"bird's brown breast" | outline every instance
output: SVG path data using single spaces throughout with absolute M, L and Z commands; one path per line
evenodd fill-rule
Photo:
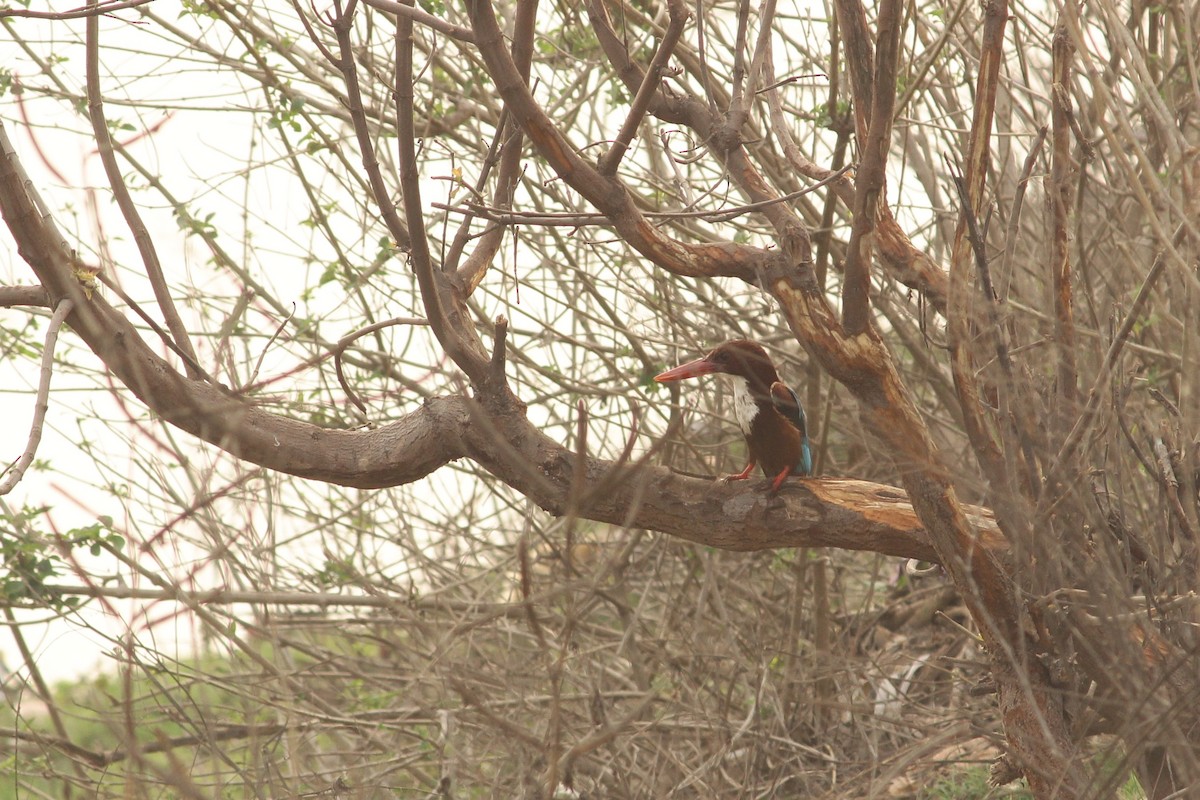
M 751 457 L 758 462 L 767 476 L 772 477 L 787 469 L 796 467 L 801 457 L 801 443 L 799 431 L 773 407 L 760 405 L 759 410 L 751 422 L 751 429 L 747 439 Z

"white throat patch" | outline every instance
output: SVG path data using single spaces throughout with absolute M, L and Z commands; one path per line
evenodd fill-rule
M 731 377 L 734 390 L 734 408 L 736 417 L 744 436 L 749 437 L 751 429 L 751 423 L 759 411 L 758 406 L 750 391 L 748 381 L 741 377 Z

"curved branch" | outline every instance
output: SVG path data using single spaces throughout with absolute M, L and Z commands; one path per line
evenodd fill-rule
M 884 202 L 885 171 L 890 147 L 901 23 L 901 3 L 897 0 L 883 0 L 879 11 L 877 53 L 871 103 L 871 118 L 862 151 L 860 174 L 857 179 L 853 223 L 844 271 L 843 294 L 843 325 L 849 335 L 857 335 L 865 331 L 870 322 L 870 274 L 875 228 L 879 208 Z
M 346 100 L 364 169 L 367 173 L 372 193 L 390 235 L 401 248 L 409 248 L 411 239 L 410 232 L 400 218 L 382 177 L 379 161 L 375 153 L 375 147 L 367 122 L 367 115 L 362 98 L 350 35 L 353 15 L 352 10 L 340 12 L 331 22 L 339 44 L 339 53 L 333 64 L 343 75 L 347 92 Z M 411 27 L 411 17 L 398 17 L 398 24 L 401 19 L 408 20 Z
M 96 15 L 90 15 L 86 22 L 86 87 L 88 103 L 88 113 L 101 162 L 114 198 L 132 234 L 158 305 L 176 347 L 184 361 L 189 376 L 196 378 L 204 377 L 203 370 L 199 368 L 196 353 L 187 329 L 176 308 L 152 238 L 129 192 L 124 176 L 117 165 L 113 141 L 104 110 L 104 103 L 100 85 L 99 21 Z M 97 8 L 96 0 L 91 0 L 89 7 Z
M 651 95 L 648 111 L 661 120 L 688 126 L 703 140 L 711 145 L 712 151 L 741 191 L 783 237 L 797 237 L 807 240 L 807 233 L 804 224 L 789 206 L 781 202 L 781 196 L 765 180 L 748 155 L 735 120 L 721 118 L 713 108 L 693 97 L 677 94 L 663 87 Z M 630 92 L 638 91 L 645 82 L 645 71 L 633 61 L 623 40 L 616 32 L 601 0 L 590 0 L 588 8 L 594 30 L 605 54 Z M 671 264 L 658 262 L 662 267 L 678 272 Z
M 420 174 L 417 161 L 414 111 L 412 18 L 402 15 L 397 17 L 395 38 L 396 48 L 396 75 L 395 94 L 397 114 L 398 154 L 400 185 L 406 224 L 411 237 L 409 243 L 412 265 L 431 327 L 439 342 L 451 358 L 467 375 L 473 384 L 478 385 L 487 379 L 487 357 L 472 325 L 467 323 L 464 306 L 445 273 L 434 268 L 426 234 L 420 187 Z M 349 22 L 338 21 L 337 29 L 344 61 L 352 61 L 353 57 L 349 36 Z M 385 203 L 387 198 L 377 198 L 377 202 Z
M 454 24 L 412 5 L 408 5 L 394 0 L 364 0 L 365 4 L 379 10 L 406 17 L 429 27 L 457 41 L 467 43 L 474 43 L 473 33 L 468 29 Z
M 510 209 L 520 174 L 520 164 L 524 141 L 524 131 L 513 119 L 511 113 L 505 108 L 495 132 L 495 136 L 476 185 L 476 190 L 482 190 L 489 175 L 499 149 L 499 165 L 492 202 L 499 208 Z M 464 294 L 470 296 L 479 285 L 498 251 L 506 231 L 501 226 L 490 226 L 485 229 L 466 261 L 458 268 L 460 256 L 468 241 L 473 215 L 468 215 L 461 223 L 442 265 L 444 271 L 454 271 Z M 523 81 L 527 84 L 532 66 L 537 6 L 537 2 L 520 2 L 514 15 L 511 53 Z
M 583 159 L 555 126 L 534 98 L 505 46 L 490 0 L 469 0 L 467 8 L 481 56 L 497 90 L 531 142 L 560 178 L 611 219 L 617 231 L 627 243 L 656 264 L 678 274 L 696 277 L 735 277 L 754 282 L 759 269 L 777 259 L 776 254 L 762 248 L 728 242 L 692 244 L 670 238 L 648 222 L 622 184 L 615 179 L 605 176 Z
M 614 175 L 657 91 L 657 84 L 675 47 L 679 41 L 689 14 L 682 0 L 668 0 L 669 22 L 666 32 L 654 55 L 631 104 L 625 120 L 609 150 L 601 157 L 598 167 L 600 173 L 610 177 Z
M 877 202 L 876 243 L 881 262 L 902 283 L 923 293 L 940 313 L 946 314 L 948 287 L 947 271 L 914 245 L 895 220 L 883 194 Z M 851 79 L 858 141 L 866 141 L 872 118 L 873 75 L 875 67 L 875 51 L 870 38 L 864 6 L 857 0 L 839 0 L 835 3 L 838 22 L 847 53 L 846 63 Z M 885 90 L 891 92 L 892 83 Z
M 0 208 L 20 251 L 55 301 L 69 296 L 77 305 L 69 318 L 72 328 L 129 390 L 165 421 L 246 461 L 297 476 L 360 488 L 379 488 L 417 481 L 454 459 L 470 458 L 553 514 L 566 514 L 575 480 L 581 516 L 600 522 L 654 530 L 721 549 L 753 550 L 783 547 L 830 546 L 932 561 L 939 560 L 932 542 L 900 489 L 862 481 L 831 479 L 805 480 L 773 500 L 750 486 L 713 485 L 712 479 L 680 475 L 666 468 L 588 458 L 580 465 L 577 455 L 545 435 L 525 417 L 523 405 L 509 393 L 487 392 L 485 404 L 460 396 L 430 398 L 422 407 L 396 422 L 372 431 L 332 430 L 269 413 L 227 390 L 179 375 L 142 340 L 136 329 L 98 294 L 89 299 L 71 271 L 71 258 L 42 219 L 12 160 L 0 158 Z M 987 510 L 972 510 L 979 553 L 1000 553 L 1006 548 Z
M 38 446 L 41 440 L 45 417 L 49 407 L 48 397 L 53 368 L 55 347 L 60 329 L 66 318 L 73 309 L 74 303 L 68 298 L 59 301 L 47 328 L 43 350 L 40 377 L 34 407 L 34 413 L 26 448 L 19 460 L 11 469 L 11 473 L 0 484 L 0 496 L 8 494 L 19 482 L 35 458 Z

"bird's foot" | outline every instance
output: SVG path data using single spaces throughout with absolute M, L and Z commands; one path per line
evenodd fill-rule
M 790 467 L 781 471 L 770 483 L 770 489 L 769 494 L 773 495 L 777 494 L 787 478 L 793 474 L 793 471 Z
M 720 478 L 719 481 L 724 484 L 735 481 L 745 480 L 749 478 L 756 463 L 755 461 L 751 461 L 740 473 L 727 475 Z

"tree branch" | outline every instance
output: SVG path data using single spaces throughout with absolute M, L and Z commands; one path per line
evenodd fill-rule
M 41 286 L 1 286 L 0 291 L 0 307 L 9 308 L 19 306 L 50 307 L 51 305 L 47 292 Z
M 0 9 L 0 18 L 11 17 L 16 17 L 58 21 L 63 21 L 84 18 L 92 18 L 121 10 L 138 7 L 150 3 L 154 0 L 106 0 L 105 2 L 89 3 L 85 6 L 63 12 L 41 11 L 8 7 Z
M 879 13 L 875 65 L 873 81 L 871 120 L 863 146 L 859 173 L 856 179 L 855 211 L 844 271 L 843 296 L 843 326 L 849 336 L 857 336 L 865 331 L 870 322 L 870 275 L 875 225 L 885 185 L 885 172 L 890 146 L 903 4 L 898 0 L 882 0 Z
M 658 84 L 674 49 L 681 36 L 689 14 L 682 0 L 668 0 L 669 23 L 666 31 L 643 77 L 642 82 L 629 108 L 626 118 L 610 148 L 601 158 L 598 164 L 598 171 L 603 175 L 610 177 L 614 175 L 653 99 L 658 90 Z
M 454 459 L 468 456 L 553 514 L 566 513 L 576 456 L 529 423 L 515 397 L 489 411 L 476 402 L 460 396 L 433 398 L 401 420 L 373 431 L 333 430 L 271 414 L 209 384 L 181 377 L 142 341 L 136 330 L 98 294 L 88 300 L 71 272 L 69 255 L 60 247 L 38 213 L 11 159 L 0 160 L 0 209 L 23 255 L 54 298 L 75 295 L 76 307 L 69 319 L 76 333 L 141 401 L 171 424 L 246 461 L 301 477 L 361 488 L 393 486 L 418 480 Z M 626 467 L 589 457 L 584 472 L 581 515 L 590 519 L 658 531 L 722 549 L 751 550 L 781 547 L 832 546 L 933 561 L 940 558 L 908 502 L 894 488 L 864 482 L 830 479 L 809 481 L 772 502 L 748 486 L 714 486 L 710 480 L 679 475 L 663 467 Z M 985 511 L 977 509 L 981 552 L 1002 552 L 1004 547 Z
M 42 434 L 45 417 L 49 407 L 48 397 L 53 368 L 54 356 L 59 330 L 74 306 L 73 300 L 63 298 L 57 305 L 47 328 L 43 349 L 40 376 L 34 407 L 33 417 L 25 451 L 6 478 L 0 484 L 0 496 L 8 494 L 19 482 L 35 458 Z
M 466 315 L 462 302 L 444 272 L 434 268 L 426 233 L 420 187 L 420 174 L 417 162 L 414 114 L 412 18 L 401 15 L 396 20 L 396 77 L 397 141 L 400 183 L 406 223 L 410 236 L 409 244 L 411 260 L 431 329 L 447 354 L 476 386 L 486 383 L 488 358 Z M 339 22 L 337 29 L 344 60 L 353 58 L 349 41 L 349 22 Z M 380 202 L 386 202 L 386 198 L 376 198 Z
M 1074 48 L 1065 20 L 1060 19 L 1054 30 L 1052 43 L 1051 150 L 1051 175 L 1047 194 L 1052 230 L 1050 267 L 1055 325 L 1055 343 L 1057 350 L 1057 389 L 1061 402 L 1059 410 L 1065 420 L 1073 418 L 1078 402 L 1075 325 L 1072 303 L 1071 259 L 1068 227 L 1073 207 L 1073 169 L 1070 144 L 1071 130 L 1071 85 Z
M 495 158 L 495 149 L 500 148 L 499 166 L 493 197 L 494 206 L 504 209 L 511 209 L 520 173 L 520 165 L 524 142 L 524 130 L 514 120 L 510 111 L 505 107 L 496 130 L 494 139 L 476 184 L 477 190 L 482 190 Z M 461 268 L 456 265 L 468 239 L 473 215 L 468 215 L 461 223 L 442 266 L 445 271 L 455 270 L 464 295 L 470 296 L 479 285 L 491 264 L 506 232 L 498 226 L 492 226 L 484 232 Z M 518 3 L 514 17 L 514 26 L 511 49 L 513 60 L 524 82 L 528 84 L 532 62 L 538 2 L 531 0 Z
M 727 242 L 693 244 L 671 239 L 646 220 L 623 185 L 589 165 L 559 131 L 533 97 L 506 49 L 490 0 L 468 0 L 467 7 L 481 55 L 497 90 L 531 142 L 559 177 L 610 218 L 618 233 L 635 249 L 651 261 L 679 274 L 705 277 L 728 276 L 754 281 L 763 265 L 777 258 L 776 254 L 762 248 Z
M 946 313 L 948 286 L 947 271 L 914 245 L 895 220 L 885 197 L 881 195 L 876 199 L 875 243 L 883 264 L 902 283 L 923 293 L 940 313 Z M 845 43 L 847 68 L 850 75 L 858 141 L 866 142 L 871 121 L 874 91 L 875 52 L 870 38 L 864 6 L 857 0 L 837 0 L 835 6 L 839 30 Z
M 339 46 L 339 54 L 333 65 L 342 72 L 347 92 L 347 102 L 364 170 L 367 174 L 373 197 L 391 236 L 402 249 L 412 246 L 410 232 L 400 218 L 382 176 L 371 133 L 368 126 L 366 113 L 362 98 L 350 35 L 354 4 L 352 0 L 350 9 L 340 11 L 330 22 L 335 32 Z M 410 17 L 397 17 L 397 25 L 402 18 L 411 21 Z
M 451 23 L 417 7 L 392 0 L 363 0 L 365 4 L 379 10 L 406 17 L 441 33 L 457 41 L 465 43 L 474 43 L 473 33 L 469 29 Z
M 104 113 L 99 72 L 99 21 L 96 15 L 89 15 L 86 22 L 86 80 L 89 116 L 99 155 L 114 198 L 134 238 L 158 305 L 174 343 L 183 358 L 188 375 L 193 378 L 203 377 L 204 373 L 199 367 L 189 333 L 176 308 L 152 239 L 130 194 L 124 178 L 117 164 L 110 130 Z M 91 0 L 90 6 L 96 7 L 96 0 Z

